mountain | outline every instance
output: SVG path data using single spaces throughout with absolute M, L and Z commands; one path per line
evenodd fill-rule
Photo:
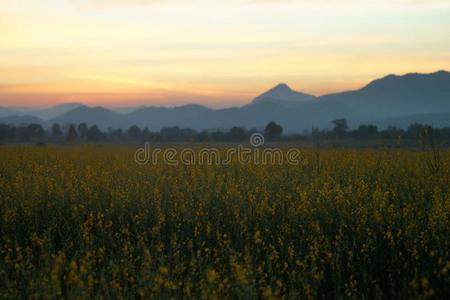
M 251 104 L 254 104 L 264 102 L 272 102 L 289 107 L 293 107 L 298 105 L 303 104 L 315 99 L 315 96 L 299 92 L 292 90 L 286 83 L 281 83 L 264 93 L 258 96 L 253 100 Z
M 52 107 L 27 111 L 25 111 L 25 113 L 38 117 L 44 120 L 49 120 L 67 112 L 83 105 L 79 103 L 64 103 L 66 104 L 57 105 Z
M 352 108 L 366 122 L 384 118 L 394 117 L 418 114 L 425 114 L 445 112 L 450 112 L 450 73 L 445 71 L 440 71 L 435 73 L 425 74 L 412 73 L 401 76 L 394 75 L 390 75 L 372 82 L 359 90 L 327 95 L 317 98 L 321 102 L 335 102 L 340 103 Z
M 113 111 L 118 113 L 125 114 L 133 112 L 142 108 L 144 108 L 147 106 L 137 106 L 139 107 L 133 106 L 125 106 L 123 107 L 117 107 L 109 108 Z
M 183 106 L 170 108 L 166 107 L 145 107 L 124 115 L 123 119 L 126 124 L 130 126 L 133 125 L 137 125 L 141 127 L 147 127 L 151 129 L 158 130 L 163 127 L 172 126 L 188 127 L 193 128 L 194 120 L 201 119 L 204 115 L 213 111 L 212 109 L 199 105 L 185 105 Z
M 33 116 L 39 118 L 43 120 L 48 120 L 56 117 L 60 115 L 77 107 L 82 106 L 82 104 L 78 103 L 66 103 L 50 107 L 44 108 L 38 108 L 16 107 L 9 108 L 4 107 L 0 107 L 0 117 L 13 116 Z
M 83 122 L 89 125 L 97 125 L 100 127 L 105 129 L 109 127 L 119 128 L 124 126 L 122 118 L 122 115 L 102 107 L 97 107 L 79 106 L 57 117 L 50 120 L 49 123 L 70 124 L 78 124 Z
M 242 126 L 248 128 L 253 128 L 262 129 L 272 120 L 282 125 L 286 133 L 295 132 L 300 132 L 304 130 L 311 130 L 312 127 L 326 127 L 330 124 L 330 121 L 340 117 L 352 117 L 351 109 L 340 104 L 336 103 L 306 103 L 298 107 L 287 107 L 270 101 L 255 103 L 246 106 L 215 110 L 197 119 L 192 122 L 193 128 L 200 129 L 209 128 L 229 128 L 235 126 Z
M 198 130 L 211 129 L 224 129 L 239 126 L 250 128 L 262 128 L 269 122 L 274 120 L 282 125 L 286 132 L 295 132 L 299 130 L 311 129 L 311 127 L 325 127 L 329 125 L 331 120 L 340 117 L 352 117 L 351 109 L 341 104 L 335 103 L 307 103 L 299 108 L 290 108 L 271 102 L 262 102 L 244 106 L 214 110 L 198 105 L 189 105 L 171 108 L 163 107 L 148 107 L 126 114 L 118 114 L 106 109 L 84 107 L 75 109 L 52 121 L 59 123 L 76 123 L 85 122 L 90 125 L 95 124 L 104 129 L 111 127 L 120 127 L 126 129 L 135 124 L 142 128 L 147 127 L 152 130 L 159 130 L 164 127 L 176 126 Z
M 372 82 L 358 90 L 332 94 L 318 97 L 294 91 L 285 84 L 280 84 L 257 97 L 250 103 L 241 107 L 234 107 L 222 109 L 212 109 L 199 105 L 187 105 L 176 107 L 161 107 L 151 106 L 125 110 L 121 113 L 101 107 L 88 107 L 74 103 L 52 108 L 52 113 L 63 111 L 60 115 L 49 120 L 46 124 L 58 123 L 63 124 L 84 122 L 90 125 L 97 124 L 101 129 L 114 128 L 128 128 L 134 124 L 142 128 L 147 127 L 152 130 L 158 130 L 163 127 L 176 126 L 200 130 L 209 129 L 225 129 L 237 126 L 262 129 L 269 121 L 274 121 L 282 125 L 286 133 L 300 132 L 314 128 L 328 128 L 332 126 L 331 122 L 337 118 L 346 118 L 352 128 L 362 124 L 375 124 L 382 128 L 391 125 L 403 127 L 415 122 L 425 123 L 437 126 L 448 126 L 450 110 L 450 72 L 440 71 L 429 74 L 410 73 L 402 76 L 390 75 Z M 18 122 L 17 116 L 7 121 Z M 6 109 L 0 109 L 0 113 Z M 27 120 L 21 119 L 21 123 Z
M 419 114 L 412 115 L 395 117 L 380 120 L 373 123 L 381 129 L 387 128 L 389 126 L 394 126 L 400 128 L 406 129 L 409 125 L 413 123 L 417 123 L 429 125 L 438 128 L 446 127 L 450 127 L 450 112 L 444 113 Z
M 0 118 L 1 118 L 17 114 L 17 113 L 14 109 L 5 107 L 0 107 Z
M 172 108 L 162 107 L 143 107 L 129 113 L 120 113 L 101 107 L 95 107 L 81 106 L 67 112 L 56 118 L 50 120 L 50 123 L 58 123 L 63 124 L 72 123 L 76 124 L 84 122 L 90 125 L 98 125 L 101 129 L 114 128 L 128 128 L 134 124 L 142 128 L 147 127 L 153 130 L 158 130 L 163 127 L 174 126 L 190 127 L 193 121 L 198 118 L 203 114 L 213 110 L 199 105 L 186 105 Z
M 14 116 L 9 116 L 0 118 L 0 124 L 4 124 L 19 125 L 36 124 L 45 125 L 45 121 L 41 119 L 34 116 L 30 116 L 26 115 L 25 116 L 17 115 L 12 115 Z

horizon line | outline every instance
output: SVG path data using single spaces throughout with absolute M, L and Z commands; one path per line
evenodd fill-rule
M 201 104 L 194 101 L 191 102 L 186 100 L 178 101 L 181 103 L 169 105 L 155 104 L 146 103 L 147 100 L 137 102 L 127 105 L 126 103 L 117 105 L 113 104 L 88 104 L 83 101 L 70 101 L 57 103 L 50 105 L 32 105 L 28 106 L 24 105 L 16 106 L 6 106 L 0 105 L 0 108 L 13 109 L 49 109 L 65 105 L 78 105 L 78 107 L 101 108 L 109 109 L 142 108 L 152 107 L 175 108 L 195 105 L 205 107 L 209 109 L 216 110 L 238 107 L 242 107 L 251 104 L 254 99 L 276 87 L 282 85 L 288 86 L 292 91 L 307 94 L 313 96 L 316 100 L 321 97 L 340 93 L 357 91 L 362 89 L 374 82 L 380 80 L 393 76 L 398 77 L 403 77 L 413 75 L 431 75 L 441 73 L 450 73 L 450 70 L 440 69 L 432 72 L 409 72 L 401 74 L 391 73 L 371 80 L 362 86 L 354 89 L 344 90 L 340 90 L 318 95 L 300 90 L 293 89 L 288 83 L 280 82 L 266 89 L 240 105 L 235 105 L 215 106 L 210 103 Z M 93 94 L 102 95 L 106 93 L 87 93 L 72 93 L 69 95 L 86 94 L 92 95 Z M 114 95 L 127 94 L 131 94 L 140 95 L 145 93 L 113 93 Z M 40 94 L 29 94 L 33 96 L 39 96 Z

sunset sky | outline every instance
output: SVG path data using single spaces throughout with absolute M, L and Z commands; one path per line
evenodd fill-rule
M 274 0 L 70 0 L 0 0 L 0 106 L 43 106 L 75 101 L 92 105 L 127 106 L 146 104 L 175 105 L 186 103 L 199 103 L 217 107 L 243 104 L 261 92 L 281 82 L 285 82 L 297 90 L 317 95 L 360 87 L 374 79 L 391 73 L 426 72 L 450 69 L 450 0 L 383 0 L 373 1 L 351 0 L 286 1 Z

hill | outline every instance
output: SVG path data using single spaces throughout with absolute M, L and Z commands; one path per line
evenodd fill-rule
M 274 121 L 282 125 L 287 133 L 308 131 L 314 128 L 327 128 L 335 118 L 346 118 L 351 127 L 372 123 L 381 127 L 391 125 L 406 126 L 413 122 L 419 122 L 446 126 L 450 109 L 450 72 L 441 71 L 430 74 L 411 73 L 401 76 L 391 75 L 375 80 L 358 90 L 326 95 L 317 98 L 311 95 L 295 91 L 285 84 L 280 84 L 258 96 L 247 105 L 222 109 L 212 109 L 199 105 L 188 105 L 177 107 L 140 107 L 135 110 L 128 108 L 121 113 L 107 108 L 82 106 L 76 103 L 58 106 L 44 112 L 34 112 L 34 117 L 48 115 L 60 111 L 64 112 L 50 119 L 48 123 L 87 123 L 91 125 L 95 124 L 104 129 L 110 128 L 127 128 L 133 125 L 157 131 L 163 127 L 176 126 L 200 130 L 207 129 L 225 129 L 235 126 L 260 129 L 270 121 Z M 2 108 L 0 114 L 7 112 L 9 108 Z M 16 121 L 13 117 L 9 121 Z
M 359 90 L 327 95 L 318 98 L 318 101 L 325 102 L 336 102 L 349 106 L 367 122 L 384 118 L 411 115 L 450 112 L 450 73 L 445 71 L 440 71 L 429 74 L 423 74 L 413 73 L 402 76 L 390 75 L 372 82 Z
M 315 99 L 315 96 L 295 91 L 290 88 L 287 84 L 281 83 L 264 93 L 256 97 L 250 104 L 255 104 L 265 102 L 271 102 L 282 105 L 288 107 L 294 107 L 311 101 Z

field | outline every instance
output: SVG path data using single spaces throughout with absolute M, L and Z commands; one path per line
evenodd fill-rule
M 308 150 L 304 151 L 305 163 L 298 165 L 259 165 L 251 164 L 170 166 L 164 163 L 140 165 L 134 162 L 134 149 L 112 147 L 1 147 L 0 155 L 0 298 L 18 299 L 23 298 L 122 298 L 269 299 L 355 298 L 360 299 L 411 298 L 444 298 L 450 294 L 450 151 L 442 151 L 439 156 L 432 152 L 397 150 Z

